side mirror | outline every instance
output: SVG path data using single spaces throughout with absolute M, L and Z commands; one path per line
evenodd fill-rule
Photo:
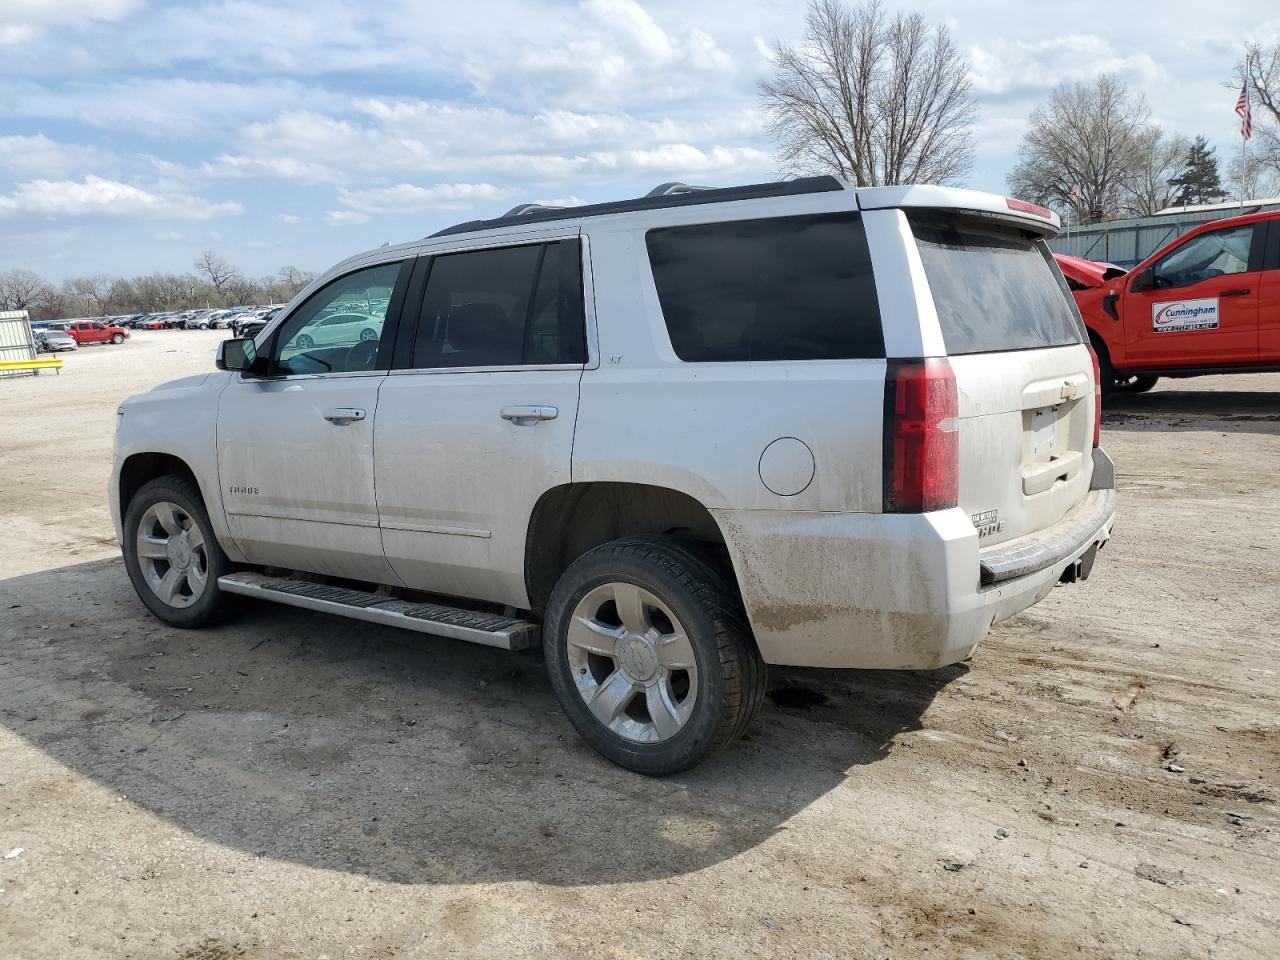
M 1131 291 L 1138 292 L 1154 289 L 1155 285 L 1154 273 L 1152 268 L 1147 268 L 1134 275 L 1130 287 Z
M 258 357 L 254 340 L 250 338 L 237 338 L 222 341 L 218 345 L 215 363 L 218 369 L 227 371 L 256 372 Z

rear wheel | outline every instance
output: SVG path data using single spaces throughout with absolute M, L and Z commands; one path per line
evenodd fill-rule
M 295 343 L 296 348 L 304 350 L 312 348 L 315 345 L 314 340 L 310 335 L 302 334 L 296 338 Z
M 1152 375 L 1137 375 L 1129 377 L 1117 377 L 1115 390 L 1127 393 L 1141 393 L 1150 391 L 1158 382 L 1159 377 Z
M 171 475 L 155 479 L 143 485 L 128 504 L 123 523 L 123 550 L 127 572 L 140 599 L 160 620 L 178 627 L 197 627 L 212 623 L 228 610 L 230 597 L 217 588 L 218 578 L 231 571 L 231 563 L 218 544 L 197 486 L 188 479 Z
M 548 604 L 544 645 L 546 664 L 558 701 L 583 739 L 613 763 L 641 773 L 660 776 L 688 769 L 732 743 L 744 732 L 762 704 L 766 673 L 731 579 L 695 546 L 670 538 L 624 538 L 596 547 L 575 561 L 558 581 Z

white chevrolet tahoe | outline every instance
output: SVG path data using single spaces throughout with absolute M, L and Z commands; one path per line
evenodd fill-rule
M 613 762 L 651 775 L 683 770 L 736 740 L 761 706 L 766 664 L 927 670 L 967 658 L 992 625 L 1038 602 L 1057 584 L 1086 578 L 1114 523 L 1114 469 L 1098 444 L 1097 362 L 1068 290 L 1044 242 L 1058 227 L 1051 211 L 1000 196 L 928 186 L 856 189 L 822 176 L 725 190 L 667 184 L 642 199 L 561 209 L 532 206 L 345 260 L 306 289 L 253 340 L 225 340 L 214 372 L 163 385 L 120 406 L 110 500 L 129 575 L 141 600 L 165 623 L 191 628 L 212 622 L 238 594 L 380 624 L 513 649 L 541 643 L 553 690 L 581 737 Z

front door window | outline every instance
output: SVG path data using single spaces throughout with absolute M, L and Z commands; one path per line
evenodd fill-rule
M 403 265 L 397 262 L 367 268 L 344 276 L 327 285 L 302 304 L 284 323 L 276 335 L 272 349 L 271 368 L 274 376 L 367 371 L 386 368 L 378 360 L 391 297 Z

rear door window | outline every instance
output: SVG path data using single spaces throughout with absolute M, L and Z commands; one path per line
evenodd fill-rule
M 673 349 L 681 360 L 692 362 L 883 358 L 885 354 L 873 273 L 861 217 L 845 213 L 711 223 L 648 230 L 646 240 L 654 280 Z
M 438 255 L 432 258 L 410 366 L 414 368 L 519 366 L 536 366 L 585 363 L 586 357 L 580 246 L 577 239 Z
M 1054 266 L 1046 244 L 1018 229 L 981 221 L 916 214 L 908 214 L 937 312 L 947 354 L 959 355 L 1061 346 L 1085 342 L 1085 333 L 1065 282 Z

